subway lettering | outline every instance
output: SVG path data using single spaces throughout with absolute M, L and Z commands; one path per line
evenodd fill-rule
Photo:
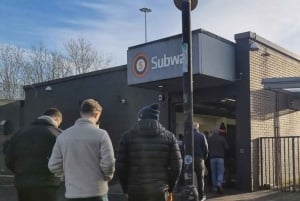
M 157 69 L 171 66 L 181 64 L 183 63 L 183 54 L 181 54 L 173 56 L 167 56 L 165 53 L 164 56 L 161 58 L 156 57 L 158 56 L 153 56 L 151 59 L 152 67 L 150 67 L 154 70 Z

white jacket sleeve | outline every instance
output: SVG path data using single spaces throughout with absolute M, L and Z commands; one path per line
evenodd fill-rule
M 49 171 L 55 174 L 55 176 L 62 178 L 63 178 L 63 158 L 61 148 L 59 144 L 59 141 L 57 140 L 53 148 L 52 153 L 49 160 L 48 165 Z
M 115 169 L 115 160 L 113 147 L 109 136 L 107 133 L 105 134 L 101 141 L 100 150 L 100 157 L 101 155 L 100 165 L 101 169 L 103 172 L 106 180 L 108 181 L 112 179 Z

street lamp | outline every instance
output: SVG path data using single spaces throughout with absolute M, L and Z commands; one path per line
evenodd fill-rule
M 152 10 L 148 8 L 141 8 L 140 11 L 143 12 L 144 12 L 145 18 L 145 44 L 147 41 L 147 16 L 146 18 L 147 14 L 148 13 L 152 11 Z
M 197 189 L 194 184 L 194 147 L 193 124 L 193 94 L 192 59 L 192 44 L 191 40 L 192 36 L 191 29 L 191 11 L 197 6 L 198 0 L 174 0 L 175 5 L 178 9 L 182 11 L 182 52 L 184 56 L 183 69 L 183 99 L 184 121 L 185 149 L 184 164 L 184 169 L 185 187 L 183 195 L 182 200 L 189 201 L 198 201 L 198 193 Z

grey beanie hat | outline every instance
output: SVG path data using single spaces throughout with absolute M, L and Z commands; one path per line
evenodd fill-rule
M 159 112 L 160 114 L 159 108 L 159 104 L 157 103 L 153 103 L 153 104 L 145 106 L 146 107 L 141 108 L 138 112 L 138 118 L 143 119 L 150 119 L 159 120 Z

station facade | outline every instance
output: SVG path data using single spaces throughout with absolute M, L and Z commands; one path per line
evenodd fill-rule
M 235 35 L 235 43 L 201 29 L 192 32 L 193 100 L 194 121 L 199 122 L 201 131 L 209 131 L 223 123 L 227 129 L 227 140 L 230 145 L 230 173 L 228 178 L 234 182 L 236 188 L 245 191 L 251 191 L 258 190 L 264 183 L 260 161 L 258 139 L 264 137 L 300 135 L 300 113 L 298 112 L 300 101 L 295 90 L 289 91 L 282 85 L 272 88 L 270 83 L 278 84 L 278 79 L 287 79 L 300 76 L 300 57 L 284 49 L 252 32 L 239 33 Z M 79 104 L 86 98 L 97 98 L 104 108 L 100 126 L 107 130 L 111 137 L 115 149 L 117 149 L 120 137 L 137 119 L 136 113 L 142 106 L 155 102 L 160 102 L 161 110 L 160 118 L 163 125 L 176 135 L 183 134 L 183 102 L 182 79 L 184 56 L 182 52 L 182 41 L 181 34 L 166 38 L 131 47 L 127 51 L 127 65 L 102 70 L 94 72 L 46 82 L 24 87 L 25 93 L 25 100 L 20 102 L 18 111 L 11 121 L 15 122 L 16 128 L 24 126 L 30 122 L 48 107 L 57 107 L 63 112 L 64 118 L 62 128 L 68 128 L 79 116 Z M 4 113 L 0 113 L 0 119 L 7 119 Z M 295 89 L 298 85 L 288 86 Z M 0 110 L 5 111 L 2 105 Z M 252 48 L 255 42 L 256 47 Z

